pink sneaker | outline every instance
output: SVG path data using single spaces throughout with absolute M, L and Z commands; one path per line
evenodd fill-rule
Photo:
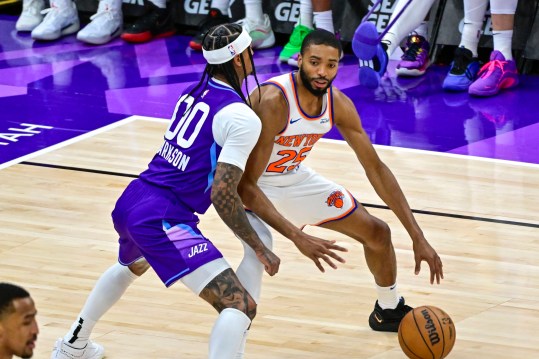
M 515 61 L 511 60 L 506 60 L 502 53 L 496 50 L 490 54 L 490 61 L 483 66 L 478 73 L 479 77 L 476 81 L 471 84 L 468 91 L 470 95 L 481 96 L 492 96 L 497 94 L 502 89 L 507 89 L 517 86 L 519 82 L 518 74 Z

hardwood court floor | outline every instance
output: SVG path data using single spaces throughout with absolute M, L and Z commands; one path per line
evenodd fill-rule
M 539 171 L 537 166 L 444 155 L 378 146 L 379 154 L 397 176 L 419 221 L 428 239 L 440 254 L 444 263 L 445 279 L 441 285 L 429 285 L 426 265 L 419 276 L 414 276 L 411 242 L 391 211 L 375 206 L 383 204 L 371 188 L 347 145 L 331 142 L 320 142 L 306 163 L 321 173 L 347 186 L 370 211 L 391 225 L 399 266 L 399 290 L 411 306 L 427 304 L 439 306 L 451 315 L 456 324 L 457 341 L 450 358 L 533 358 L 539 351 L 536 331 L 539 326 L 539 219 L 537 214 Z M 34 358 L 48 358 L 55 339 L 65 333 L 78 313 L 99 275 L 116 261 L 117 245 L 109 214 L 115 201 L 128 182 L 144 168 L 161 142 L 166 122 L 131 118 L 105 131 L 91 134 L 84 139 L 0 171 L 0 245 L 1 279 L 18 283 L 29 289 L 36 301 L 41 332 Z M 259 309 L 249 337 L 246 357 L 252 359 L 404 358 L 395 334 L 375 333 L 369 329 L 367 321 L 376 297 L 372 278 L 366 267 L 361 246 L 337 233 L 308 227 L 308 233 L 336 239 L 349 249 L 346 264 L 322 274 L 284 238 L 276 236 L 274 248 L 283 261 L 279 274 L 272 278 L 266 277 Z M 198 299 L 179 283 L 167 290 L 151 271 L 132 285 L 123 298 L 96 326 L 93 339 L 104 345 L 109 359 L 146 358 L 205 358 L 210 330 L 216 315 L 211 307 Z M 217 244 L 234 267 L 239 263 L 242 253 L 240 244 L 211 209 L 201 220 L 202 231 Z

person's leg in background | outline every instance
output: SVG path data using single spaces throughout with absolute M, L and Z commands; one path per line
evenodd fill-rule
M 334 25 L 333 21 L 332 2 L 331 0 L 301 0 L 300 5 L 300 16 L 287 44 L 283 47 L 278 60 L 285 62 L 292 66 L 298 66 L 297 60 L 303 40 L 307 34 L 311 32 L 314 28 L 319 29 L 323 29 L 333 33 L 335 33 Z
M 490 0 L 492 20 L 494 49 L 490 56 L 490 61 L 481 68 L 478 79 L 470 85 L 468 92 L 472 95 L 481 96 L 491 96 L 495 95 L 502 89 L 506 89 L 514 87 L 518 85 L 519 81 L 516 63 L 513 59 L 512 52 L 512 43 L 514 20 L 518 0 Z
M 41 15 L 45 15 L 42 21 L 31 31 L 31 37 L 35 40 L 49 41 L 58 39 L 64 36 L 72 34 L 76 32 L 80 29 L 80 24 L 76 4 L 71 0 L 50 0 L 50 8 L 41 11 Z
M 472 82 L 476 79 L 477 74 L 479 70 L 478 51 L 478 45 L 484 20 L 485 13 L 488 0 L 464 0 L 464 23 L 460 43 L 455 52 L 454 59 L 451 65 L 450 71 L 444 80 L 442 87 L 446 90 L 455 91 L 467 91 Z
M 408 76 L 418 76 L 424 74 L 428 64 L 428 52 L 430 48 L 427 38 L 427 24 L 425 20 L 434 0 L 398 0 L 388 23 L 394 22 L 384 35 L 380 43 L 374 43 L 378 37 L 378 33 L 364 34 L 361 28 L 362 24 L 359 25 L 352 39 L 354 52 L 360 61 L 360 83 L 370 88 L 378 87 L 381 77 L 385 74 L 389 58 L 400 45 L 403 40 L 408 36 L 406 48 L 401 60 L 397 67 L 397 74 Z M 372 58 L 365 59 L 360 53 L 361 49 L 370 47 L 374 50 L 366 52 L 372 54 Z M 366 35 L 370 39 L 363 39 Z
M 262 49 L 274 46 L 275 42 L 275 37 L 273 33 L 269 16 L 263 13 L 262 0 L 244 0 L 245 12 L 245 18 L 238 21 L 250 35 L 252 39 L 252 47 L 256 49 Z
M 148 0 L 147 6 L 148 10 L 145 14 L 139 17 L 134 23 L 127 27 L 121 35 L 121 38 L 126 41 L 132 43 L 141 43 L 149 41 L 155 38 L 159 38 L 172 36 L 176 31 L 172 16 L 166 6 L 166 0 Z
M 279 61 L 286 62 L 299 52 L 304 38 L 314 29 L 313 16 L 313 4 L 312 0 L 301 0 L 300 3 L 299 19 L 295 26 L 288 42 L 283 48 L 279 55 Z
M 99 0 L 98 8 L 96 13 L 90 17 L 91 22 L 77 33 L 77 40 L 91 44 L 98 45 L 107 43 L 122 33 L 123 25 L 122 0 Z
M 229 0 L 212 0 L 211 3 L 209 12 L 205 19 L 198 25 L 198 33 L 190 40 L 189 45 L 190 48 L 197 51 L 202 51 L 202 42 L 204 35 L 211 27 L 222 24 L 230 22 L 230 19 L 228 15 L 229 11 Z

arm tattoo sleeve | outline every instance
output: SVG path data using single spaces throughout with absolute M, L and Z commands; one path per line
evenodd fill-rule
M 261 249 L 263 245 L 258 236 L 250 224 L 248 220 L 244 209 L 243 204 L 237 191 L 237 187 L 243 173 L 241 169 L 233 165 L 224 163 L 218 163 L 212 187 L 212 193 L 211 197 L 214 207 L 219 215 L 225 223 L 236 235 L 247 243 L 255 251 Z

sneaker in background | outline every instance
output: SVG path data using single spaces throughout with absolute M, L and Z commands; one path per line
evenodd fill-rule
M 41 23 L 31 31 L 31 37 L 36 40 L 45 40 L 49 41 L 58 39 L 63 36 L 72 34 L 76 32 L 80 29 L 80 24 L 77 9 L 75 3 L 70 0 L 51 0 L 50 3 L 51 7 L 41 11 L 41 14 L 45 15 Z
M 263 49 L 268 48 L 274 46 L 275 42 L 275 38 L 274 33 L 272 30 L 271 23 L 268 15 L 264 14 L 262 22 L 255 22 L 249 19 L 245 18 L 237 21 L 249 34 L 252 39 L 252 47 L 255 49 Z
M 361 23 L 357 28 L 352 39 L 352 49 L 359 61 L 359 81 L 361 85 L 371 89 L 375 89 L 379 86 L 382 76 L 386 73 L 388 62 L 388 55 L 384 44 L 379 41 L 379 35 L 375 25 L 367 21 Z
M 190 40 L 189 45 L 190 48 L 197 51 L 202 51 L 202 42 L 203 38 L 206 33 L 211 27 L 230 22 L 229 17 L 221 13 L 220 9 L 212 8 L 209 12 L 206 18 L 199 24 L 198 29 L 199 33 Z
M 91 22 L 88 24 L 81 30 L 77 34 L 77 39 L 80 41 L 96 45 L 104 44 L 109 42 L 114 38 L 120 35 L 122 31 L 123 21 L 122 11 L 121 8 L 117 9 L 112 7 L 112 1 L 108 0 L 100 0 L 98 8 L 96 13 L 90 17 Z
M 479 96 L 492 96 L 497 94 L 502 89 L 508 89 L 517 86 L 519 81 L 515 60 L 506 60 L 502 53 L 494 49 L 490 56 L 490 61 L 483 66 L 479 71 L 479 78 L 469 86 L 468 92 L 472 95 Z
M 443 89 L 451 91 L 466 91 L 476 78 L 479 70 L 479 62 L 477 58 L 474 58 L 472 52 L 464 47 L 457 47 L 455 51 L 454 59 L 451 65 L 451 68 L 442 85 Z
M 372 329 L 376 331 L 391 332 L 398 332 L 398 328 L 401 321 L 406 314 L 413 309 L 413 308 L 405 304 L 404 298 L 401 296 L 398 306 L 394 309 L 383 309 L 379 306 L 378 301 L 376 301 L 374 309 L 369 318 L 369 325 Z
M 295 55 L 296 57 L 296 67 L 297 65 L 297 54 L 299 54 L 303 40 L 309 33 L 314 30 L 300 24 L 299 24 L 294 27 L 289 40 L 287 44 L 284 46 L 279 55 L 279 60 L 282 62 L 286 62 L 290 59 Z
M 155 38 L 159 38 L 171 36 L 176 33 L 176 29 L 171 14 L 167 8 L 160 8 L 154 5 L 150 1 L 149 6 L 149 12 L 141 16 L 131 25 L 125 29 L 121 36 L 124 41 L 132 43 L 141 43 L 149 41 Z
M 16 30 L 19 31 L 29 32 L 36 28 L 43 20 L 43 16 L 41 13 L 45 6 L 44 0 L 23 0 L 22 11 L 16 23 Z
M 429 64 L 429 60 L 428 55 L 430 46 L 427 40 L 422 36 L 416 34 L 412 34 L 407 38 L 406 48 L 402 57 L 396 68 L 396 74 L 400 76 L 420 76 L 424 74 Z
M 82 349 L 77 349 L 70 346 L 65 342 L 63 338 L 59 338 L 55 343 L 50 359 L 102 359 L 104 356 L 104 348 L 100 345 L 92 341 L 88 341 L 87 345 Z

